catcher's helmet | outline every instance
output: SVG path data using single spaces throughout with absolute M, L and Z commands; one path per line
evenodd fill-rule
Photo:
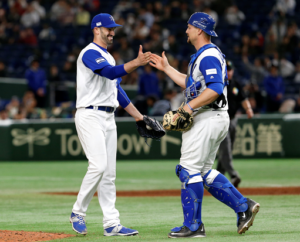
M 214 30 L 216 25 L 216 23 L 214 19 L 209 15 L 205 13 L 201 12 L 197 12 L 193 14 L 192 14 L 188 21 L 188 24 L 194 25 L 193 26 L 201 29 L 206 33 L 211 36 L 215 37 L 219 37 L 218 36 Z

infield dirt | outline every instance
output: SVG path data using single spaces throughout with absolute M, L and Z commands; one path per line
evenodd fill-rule
M 256 187 L 258 188 L 238 188 L 239 191 L 244 195 L 300 195 L 300 187 L 260 187 L 262 188 Z M 181 192 L 180 190 L 143 190 L 141 191 L 117 191 L 117 196 L 122 197 L 134 197 L 155 196 L 180 196 Z M 78 192 L 50 192 L 46 194 L 61 195 L 68 195 L 77 196 Z M 205 189 L 204 194 L 204 196 L 209 196 L 210 194 Z M 97 195 L 96 193 L 95 196 Z

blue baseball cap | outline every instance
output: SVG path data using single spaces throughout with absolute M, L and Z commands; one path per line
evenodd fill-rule
M 105 13 L 101 13 L 93 17 L 91 24 L 91 29 L 94 29 L 96 27 L 104 27 L 109 28 L 118 27 L 122 27 L 122 25 L 116 24 L 113 17 L 109 14 Z
M 214 37 L 218 37 L 218 36 L 214 30 L 215 30 L 216 23 L 214 19 L 209 15 L 205 13 L 201 12 L 197 12 L 193 14 L 192 14 L 188 21 L 188 24 L 190 24 L 197 28 L 201 29 L 202 30 L 209 35 Z

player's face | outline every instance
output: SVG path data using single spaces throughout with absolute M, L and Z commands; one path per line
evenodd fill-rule
M 113 43 L 113 37 L 115 34 L 115 28 L 108 28 L 102 27 L 100 28 L 101 36 L 102 40 L 104 41 L 106 45 L 109 45 Z
M 197 28 L 189 24 L 188 25 L 186 32 L 188 39 L 187 38 L 187 43 L 192 44 L 194 43 L 194 39 L 195 41 L 197 37 L 198 30 Z

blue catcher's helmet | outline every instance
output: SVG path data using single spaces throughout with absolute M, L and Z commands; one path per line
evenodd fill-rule
M 190 24 L 197 28 L 201 29 L 202 30 L 209 35 L 214 37 L 218 37 L 218 36 L 214 30 L 215 30 L 216 23 L 214 19 L 209 15 L 205 13 L 201 12 L 197 12 L 193 14 L 192 14 L 188 21 L 188 24 Z

